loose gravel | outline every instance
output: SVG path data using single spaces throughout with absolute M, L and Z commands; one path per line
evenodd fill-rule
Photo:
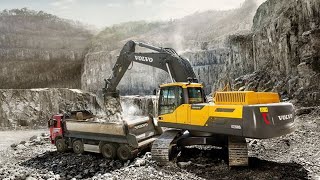
M 37 179 L 111 179 L 115 180 L 120 179 L 206 179 L 320 179 L 320 163 L 319 155 L 320 133 L 319 129 L 320 125 L 319 111 L 312 111 L 311 113 L 302 115 L 297 118 L 298 129 L 294 133 L 278 138 L 263 140 L 256 140 L 248 139 L 249 155 L 249 167 L 237 167 L 229 168 L 227 164 L 227 160 L 225 152 L 215 148 L 194 146 L 183 148 L 178 157 L 173 161 L 171 165 L 163 167 L 157 165 L 152 159 L 150 152 L 142 153 L 135 159 L 131 161 L 123 162 L 116 160 L 106 160 L 102 155 L 93 153 L 85 153 L 81 155 L 77 155 L 72 152 L 61 153 L 57 152 L 54 146 L 49 143 L 48 134 L 43 134 L 38 136 L 34 136 L 27 141 L 18 142 L 7 149 L 0 152 L 1 157 L 0 162 L 0 179 L 26 179 L 30 180 Z

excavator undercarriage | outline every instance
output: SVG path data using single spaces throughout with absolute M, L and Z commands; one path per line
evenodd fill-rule
M 154 160 L 160 164 L 158 165 L 167 165 L 171 160 L 175 158 L 181 148 L 189 146 L 198 145 L 211 145 L 219 148 L 224 151 L 228 154 L 228 158 L 229 166 L 248 166 L 248 153 L 247 144 L 245 138 L 241 137 L 231 136 L 218 135 L 206 136 L 194 136 L 184 130 L 175 129 L 171 129 L 165 131 L 158 139 L 154 141 L 152 147 L 151 152 Z
M 181 148 L 189 146 L 198 145 L 210 145 L 221 148 L 221 151 L 225 151 L 228 156 L 229 166 L 248 166 L 248 152 L 247 143 L 245 139 L 240 137 L 215 135 L 216 136 L 194 136 L 187 132 L 183 130 L 175 129 L 171 129 L 165 131 L 158 139 L 154 141 L 152 147 L 151 151 L 153 159 L 161 165 L 166 165 L 174 158 L 175 158 Z

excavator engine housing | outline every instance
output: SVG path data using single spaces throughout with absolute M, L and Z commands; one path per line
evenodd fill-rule
M 280 101 L 279 95 L 278 93 L 266 92 L 243 91 L 232 91 L 228 92 L 216 92 L 214 97 L 214 101 L 216 105 L 249 105 L 258 104 L 275 103 L 279 103 Z

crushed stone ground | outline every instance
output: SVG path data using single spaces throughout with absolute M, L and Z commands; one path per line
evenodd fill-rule
M 227 161 L 222 151 L 212 148 L 206 148 L 190 147 L 182 149 L 181 153 L 170 166 L 161 167 L 152 161 L 150 152 L 141 154 L 136 159 L 126 162 L 122 162 L 118 160 L 108 160 L 103 158 L 101 154 L 87 153 L 81 155 L 77 155 L 71 152 L 63 153 L 56 152 L 55 147 L 49 143 L 47 134 L 43 134 L 32 138 L 32 140 L 13 145 L 13 148 L 9 148 L 0 152 L 0 179 L 78 179 L 188 179 L 320 179 L 320 118 L 319 111 L 311 112 L 313 113 L 300 115 L 296 120 L 298 127 L 294 133 L 278 138 L 263 140 L 254 140 L 248 139 L 249 149 L 249 167 L 228 168 Z

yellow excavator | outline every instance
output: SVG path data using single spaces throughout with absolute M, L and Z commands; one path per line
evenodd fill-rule
M 293 104 L 280 102 L 279 94 L 270 92 L 236 91 L 228 91 L 216 92 L 214 95 L 214 103 L 207 102 L 202 83 L 199 83 L 189 61 L 178 55 L 174 49 L 157 47 L 143 43 L 132 41 L 128 41 L 124 46 L 120 53 L 110 78 L 106 80 L 106 85 L 103 91 L 105 96 L 118 96 L 117 86 L 123 76 L 131 63 L 136 62 L 144 64 L 167 71 L 171 79 L 171 83 L 164 84 L 160 85 L 159 99 L 158 104 L 158 116 L 156 117 L 158 125 L 166 129 L 153 143 L 151 150 L 153 159 L 162 164 L 166 164 L 175 157 L 176 152 L 182 147 L 194 145 L 212 145 L 228 149 L 229 166 L 248 166 L 248 153 L 247 144 L 245 138 L 263 139 L 277 137 L 293 132 L 295 129 Z M 154 51 L 155 52 L 142 53 L 134 52 L 137 45 Z

